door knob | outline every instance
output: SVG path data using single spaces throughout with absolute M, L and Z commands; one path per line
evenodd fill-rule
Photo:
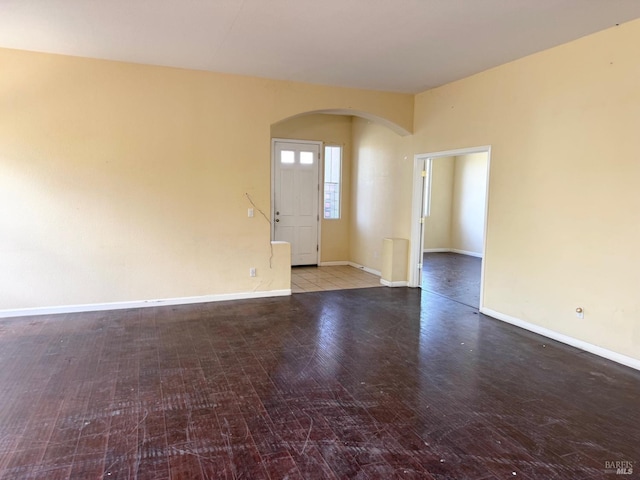
M 276 218 L 275 222 L 279 222 L 281 220 L 277 219 Z
M 276 215 L 279 215 L 279 211 L 276 211 Z

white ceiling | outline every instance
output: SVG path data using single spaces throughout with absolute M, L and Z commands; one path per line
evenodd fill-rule
M 0 0 L 0 47 L 248 75 L 313 83 L 413 93 L 446 83 L 512 60 L 586 35 L 640 17 L 640 0 L 52 0 Z

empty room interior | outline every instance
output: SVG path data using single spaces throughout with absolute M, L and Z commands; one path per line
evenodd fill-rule
M 0 1 L 0 479 L 505 479 L 577 479 L 636 478 L 640 469 L 640 99 L 640 2 L 635 0 L 439 1 L 350 2 L 277 0 L 86 2 L 78 0 Z

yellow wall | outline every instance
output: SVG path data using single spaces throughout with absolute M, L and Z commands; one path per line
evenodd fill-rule
M 475 254 L 479 256 L 483 253 L 487 169 L 488 153 L 475 153 L 455 157 L 454 168 L 451 214 L 451 249 L 458 252 Z
M 327 220 L 321 217 L 321 243 L 320 262 L 349 261 L 349 253 L 350 196 L 351 198 L 350 185 L 351 159 L 352 117 L 339 115 L 315 114 L 295 117 L 278 123 L 271 127 L 271 134 L 273 138 L 322 141 L 326 145 L 334 145 L 342 147 L 341 219 Z M 325 174 L 323 169 L 321 175 Z
M 288 276 L 270 265 L 270 224 L 260 215 L 247 218 L 248 192 L 258 207 L 268 213 L 270 202 L 270 126 L 285 118 L 307 111 L 341 109 L 367 112 L 412 130 L 414 96 L 300 84 L 236 76 L 0 49 L 0 289 L 0 309 L 127 301 L 284 289 L 289 288 Z M 257 267 L 257 278 L 249 278 L 249 267 Z
M 455 157 L 437 157 L 432 160 L 431 172 L 430 215 L 425 218 L 424 235 L 424 249 L 429 250 L 433 249 L 442 250 L 447 250 L 451 249 L 451 220 L 452 210 Z
M 248 219 L 246 192 L 268 213 L 270 198 L 270 125 L 299 113 L 328 109 L 370 112 L 416 134 L 405 138 L 360 118 L 353 121 L 350 260 L 380 270 L 382 237 L 409 238 L 413 154 L 492 144 L 484 298 L 485 307 L 640 360 L 640 250 L 640 160 L 640 87 L 640 64 L 636 55 L 640 39 L 640 20 L 616 27 L 415 96 L 316 86 L 244 77 L 5 50 L 0 55 L 0 309 L 256 291 L 287 288 L 286 274 L 269 271 L 269 224 L 259 216 Z M 583 306 L 586 318 L 578 320 L 573 312 Z M 258 268 L 258 278 L 248 278 L 249 266 Z
M 636 50 L 640 42 L 640 21 L 634 21 L 418 95 L 415 108 L 415 152 L 428 152 L 490 144 L 492 149 L 485 273 L 484 307 L 640 360 L 640 249 L 640 161 L 638 157 L 640 150 L 640 64 Z M 584 307 L 585 319 L 576 319 L 575 308 Z
M 384 238 L 392 237 L 410 239 L 411 197 L 411 179 L 413 168 L 413 157 L 410 137 L 401 137 L 384 126 L 359 118 L 353 118 L 352 192 L 351 206 L 352 205 L 350 241 L 350 255 L 351 261 L 377 271 L 381 271 L 382 263 L 381 255 Z
M 488 153 L 475 153 L 465 155 L 433 158 L 431 169 L 431 199 L 430 214 L 425 220 L 424 250 L 451 251 L 481 255 L 483 250 L 484 222 Z

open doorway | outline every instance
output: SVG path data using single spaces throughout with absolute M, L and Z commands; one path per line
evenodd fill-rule
M 415 156 L 413 229 L 412 233 L 411 276 L 412 285 L 479 309 L 483 303 L 482 294 L 484 279 L 484 267 L 490 152 L 490 147 L 468 148 L 420 155 Z

